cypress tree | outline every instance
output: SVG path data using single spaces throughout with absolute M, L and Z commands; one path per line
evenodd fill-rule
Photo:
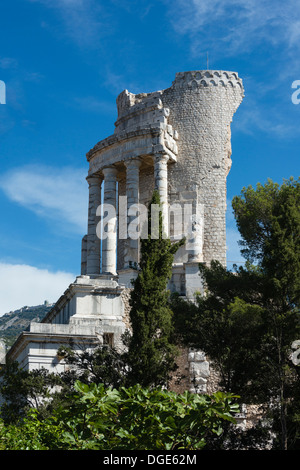
M 130 303 L 131 307 L 130 316 L 132 331 L 129 341 L 128 351 L 129 375 L 129 381 L 146 387 L 166 385 L 170 377 L 170 373 L 177 368 L 175 360 L 176 354 L 176 347 L 171 343 L 172 327 L 172 311 L 169 304 L 169 293 L 166 287 L 172 274 L 172 266 L 174 255 L 180 246 L 184 245 L 185 239 L 173 243 L 165 235 L 163 231 L 163 220 L 159 195 L 155 190 L 148 209 L 148 237 L 141 240 L 141 259 L 138 276 L 133 282 L 133 289 L 131 293 Z M 155 225 L 151 212 L 151 207 L 158 208 Z

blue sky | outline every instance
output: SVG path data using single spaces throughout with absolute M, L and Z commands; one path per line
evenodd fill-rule
M 86 232 L 87 202 L 87 184 L 85 180 L 88 169 L 85 155 L 98 141 L 113 133 L 116 116 L 115 98 L 125 88 L 134 93 L 155 91 L 171 86 L 176 72 L 207 69 L 206 57 L 208 52 L 210 69 L 235 70 L 244 81 L 245 98 L 234 117 L 232 125 L 232 167 L 228 177 L 228 202 L 246 186 L 265 182 L 269 177 L 280 184 L 284 178 L 299 177 L 300 106 L 292 102 L 293 82 L 300 79 L 300 2 L 296 0 L 222 0 L 68 0 L 9 0 L 0 2 L 0 78 L 6 85 L 6 104 L 0 104 L 0 194 L 1 214 L 0 237 L 0 314 L 23 306 L 42 303 L 46 299 L 54 303 L 80 271 L 80 252 L 81 238 Z M 238 234 L 229 210 L 228 219 L 228 261 L 242 261 L 237 244 Z

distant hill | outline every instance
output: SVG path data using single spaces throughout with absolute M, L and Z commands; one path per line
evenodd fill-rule
M 7 347 L 10 347 L 21 333 L 26 330 L 29 325 L 32 321 L 38 322 L 42 320 L 52 307 L 53 304 L 48 304 L 46 301 L 45 304 L 37 306 L 25 306 L 17 310 L 7 313 L 0 317 L 0 340 L 4 340 Z

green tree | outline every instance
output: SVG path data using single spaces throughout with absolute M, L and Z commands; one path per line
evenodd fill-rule
M 172 274 L 172 264 L 174 256 L 179 247 L 185 243 L 184 239 L 172 244 L 170 239 L 166 238 L 163 229 L 163 222 L 159 194 L 155 190 L 148 211 L 148 237 L 141 240 L 141 255 L 140 270 L 137 277 L 133 282 L 133 288 L 130 300 L 131 309 L 130 314 L 130 320 L 132 331 L 128 346 L 129 383 L 133 384 L 138 383 L 143 386 L 154 386 L 166 384 L 172 371 L 176 368 L 175 358 L 176 350 L 171 342 L 172 328 L 172 311 L 169 304 L 169 293 L 167 289 L 167 284 Z M 156 220 L 152 218 L 151 207 L 159 209 Z
M 300 337 L 299 320 L 300 292 L 300 179 L 289 178 L 280 186 L 270 180 L 264 185 L 258 184 L 255 191 L 251 186 L 243 189 L 241 196 L 233 198 L 233 208 L 238 227 L 242 238 L 242 253 L 249 263 L 256 261 L 259 270 L 263 278 L 263 288 L 260 292 L 264 300 L 264 307 L 266 311 L 268 331 L 268 347 L 265 352 L 270 359 L 270 363 L 273 374 L 271 382 L 273 393 L 279 400 L 279 419 L 281 431 L 281 447 L 287 450 L 289 434 L 287 427 L 287 420 L 290 413 L 290 408 L 298 407 L 299 399 L 299 369 L 292 367 L 289 357 L 292 342 Z
M 253 277 L 250 273 L 236 274 L 228 271 L 219 262 L 212 262 L 210 267 L 201 264 L 199 268 L 202 277 L 205 281 L 207 290 L 204 296 L 198 295 L 195 302 L 188 302 L 175 294 L 172 299 L 172 306 L 174 313 L 174 323 L 178 343 L 182 342 L 192 348 L 204 350 L 209 357 L 220 377 L 220 386 L 229 393 L 237 391 L 244 401 L 250 400 L 259 403 L 265 400 L 264 391 L 261 395 L 259 387 L 254 393 L 253 381 L 260 373 L 257 367 L 257 363 L 260 357 L 260 352 L 257 348 L 265 334 L 264 312 L 260 304 L 256 302 L 256 294 L 246 287 Z M 242 292 L 246 294 L 242 299 L 237 296 Z M 251 380 L 252 386 L 249 390 L 249 380 Z
M 257 184 L 256 190 L 251 186 L 243 189 L 241 195 L 234 198 L 232 204 L 238 228 L 242 238 L 241 244 L 243 256 L 251 263 L 256 263 L 267 280 L 272 297 L 282 301 L 282 308 L 286 310 L 299 306 L 300 298 L 300 178 L 296 180 L 292 178 L 284 181 L 281 186 L 269 180 L 265 185 Z
M 232 273 L 215 261 L 209 266 L 200 265 L 200 272 L 207 289 L 206 295 L 197 299 L 197 304 L 188 305 L 179 299 L 175 299 L 173 304 L 178 334 L 185 343 L 204 350 L 211 359 L 219 372 L 224 389 L 239 394 L 244 403 L 264 403 L 272 414 L 273 429 L 277 431 L 278 441 L 273 444 L 283 449 L 299 447 L 299 366 L 294 365 L 290 359 L 292 342 L 300 338 L 299 309 L 300 240 L 300 182 L 291 179 L 283 182 L 281 187 L 269 180 L 265 185 L 258 184 L 256 190 L 251 187 L 243 189 L 241 195 L 234 198 L 233 207 L 236 220 L 242 239 L 242 252 L 247 261 L 244 267 L 237 268 Z
M 56 386 L 64 387 L 64 385 L 59 376 L 44 369 L 30 371 L 26 371 L 20 368 L 17 362 L 9 362 L 1 369 L 0 376 L 0 394 L 3 402 L 0 408 L 0 414 L 5 423 L 18 423 L 26 414 L 31 408 L 36 409 L 41 416 L 46 416 L 56 406 L 57 400 L 60 402 L 62 398 L 58 398 L 58 394 L 54 392 Z
M 98 384 L 102 383 L 106 387 L 110 386 L 117 388 L 126 384 L 127 367 L 125 354 L 110 346 L 106 345 L 102 345 L 95 348 L 91 351 L 90 349 L 76 350 L 71 345 L 67 347 L 65 346 L 60 347 L 58 352 L 64 359 L 65 363 L 71 366 L 68 370 L 60 374 L 61 379 L 63 383 L 70 386 L 70 391 L 77 380 L 87 384 L 92 383 Z
M 72 400 L 75 382 L 79 380 L 83 383 L 88 384 L 93 383 L 97 384 L 101 383 L 106 387 L 110 386 L 117 388 L 126 384 L 127 365 L 125 361 L 125 355 L 108 346 L 100 346 L 91 351 L 83 348 L 79 351 L 70 346 L 62 346 L 58 349 L 58 353 L 68 366 L 64 372 L 58 373 L 52 373 L 45 369 L 39 369 L 28 371 L 21 369 L 17 362 L 7 363 L 0 372 L 0 392 L 3 402 L 0 408 L 0 415 L 5 423 L 19 423 L 30 409 L 35 409 L 39 416 L 44 418 L 50 415 L 55 408 L 69 406 Z

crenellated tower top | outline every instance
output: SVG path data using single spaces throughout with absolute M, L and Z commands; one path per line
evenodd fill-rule
M 173 82 L 173 87 L 189 87 L 193 88 L 213 86 L 230 87 L 237 87 L 244 92 L 242 80 L 236 72 L 217 70 L 202 70 L 200 71 L 194 71 L 182 72 L 176 73 L 175 79 Z

